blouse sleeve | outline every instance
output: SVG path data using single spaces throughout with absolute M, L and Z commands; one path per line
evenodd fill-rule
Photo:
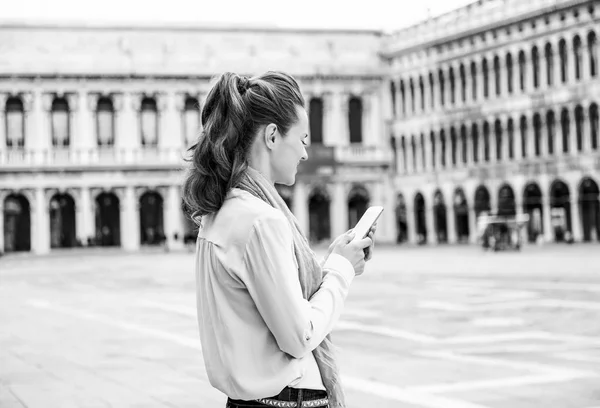
M 327 272 L 319 289 L 309 300 L 303 298 L 293 247 L 292 231 L 288 221 L 282 216 L 270 215 L 259 219 L 254 223 L 253 230 L 247 245 L 244 259 L 246 276 L 242 278 L 255 304 L 281 350 L 296 358 L 302 358 L 316 348 L 331 331 L 339 319 L 351 283 L 355 274 L 352 264 L 345 258 L 336 254 L 330 254 L 323 268 Z

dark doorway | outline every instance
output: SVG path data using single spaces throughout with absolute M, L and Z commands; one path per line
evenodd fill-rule
M 398 194 L 396 201 L 395 213 L 396 219 L 397 232 L 396 239 L 396 243 L 408 242 L 407 214 L 407 212 L 405 200 L 403 194 Z
M 555 241 L 560 242 L 564 240 L 566 231 L 572 231 L 571 216 L 570 194 L 568 186 L 564 182 L 557 180 L 552 183 L 550 191 L 551 222 L 554 234 Z
M 456 230 L 457 238 L 458 242 L 468 243 L 469 239 L 470 230 L 469 225 L 469 216 L 468 212 L 469 210 L 468 206 L 464 192 L 461 188 L 457 188 L 455 192 L 453 201 L 455 217 L 456 221 Z
M 438 244 L 439 243 L 447 243 L 448 241 L 447 221 L 446 208 L 442 192 L 438 190 L 434 195 L 434 204 L 433 208 L 434 212 L 434 226 Z
M 542 193 L 540 187 L 535 183 L 530 183 L 525 188 L 524 193 L 523 206 L 524 213 L 529 215 L 528 232 L 528 242 L 535 242 L 540 235 L 544 233 L 543 218 Z
M 158 192 L 145 192 L 140 198 L 140 241 L 142 245 L 159 245 L 165 242 L 165 238 L 163 220 L 163 198 Z
M 417 244 L 426 244 L 427 240 L 426 211 L 424 198 L 421 193 L 417 193 L 414 199 L 415 223 L 416 228 L 415 229 L 417 236 Z
M 489 214 L 491 210 L 490 199 L 490 195 L 488 189 L 484 186 L 480 186 L 475 190 L 474 204 L 474 208 L 476 216 L 477 217 L 483 213 Z
M 329 240 L 331 235 L 330 230 L 330 198 L 326 190 L 321 187 L 316 187 L 311 193 L 309 197 L 309 237 L 311 242 L 317 243 L 325 240 Z
M 100 193 L 96 199 L 96 244 L 103 246 L 120 246 L 120 205 L 118 197 L 112 193 Z
M 581 212 L 581 217 L 583 236 L 584 242 L 599 241 L 600 221 L 600 206 L 599 197 L 600 195 L 598 186 L 596 182 L 587 176 L 581 182 L 579 190 L 579 201 Z
M 363 186 L 354 186 L 350 192 L 348 198 L 348 217 L 349 227 L 352 228 L 355 226 L 358 221 L 366 211 L 369 205 L 370 198 L 367 189 Z
M 498 216 L 516 216 L 516 206 L 514 192 L 510 186 L 505 184 L 499 189 L 498 196 Z
M 67 194 L 55 194 L 50 201 L 50 233 L 51 248 L 66 248 L 77 246 L 76 229 L 75 202 L 71 195 Z
M 31 250 L 31 225 L 30 204 L 26 197 L 20 194 L 12 194 L 5 198 L 3 209 L 4 225 L 4 252 L 18 252 Z

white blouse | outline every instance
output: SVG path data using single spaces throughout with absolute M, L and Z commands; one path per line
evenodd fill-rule
M 331 331 L 338 320 L 355 273 L 352 264 L 345 258 L 336 254 L 331 254 L 323 265 L 325 275 L 319 290 L 308 300 L 303 299 L 293 247 L 291 226 L 283 213 L 245 191 L 232 188 L 220 211 L 203 218 L 197 241 L 196 262 L 197 312 L 204 359 L 210 383 L 230 398 L 248 400 L 275 396 L 286 386 L 325 390 L 312 352 Z

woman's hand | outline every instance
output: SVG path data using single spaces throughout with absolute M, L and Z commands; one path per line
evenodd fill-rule
M 370 248 L 372 244 L 371 237 L 367 237 L 361 240 L 353 241 L 355 235 L 353 231 L 351 230 L 335 239 L 329 249 L 329 254 L 334 253 L 338 254 L 349 260 L 353 267 L 357 276 L 364 272 L 365 260 L 366 256 L 365 253 L 365 249 Z M 369 236 L 372 236 L 371 231 Z
M 366 262 L 372 259 L 373 255 L 374 245 L 374 235 L 376 231 L 377 227 L 377 223 L 375 223 L 371 228 L 367 236 L 367 237 L 371 239 L 372 242 L 370 246 L 364 250 L 365 256 L 365 260 Z

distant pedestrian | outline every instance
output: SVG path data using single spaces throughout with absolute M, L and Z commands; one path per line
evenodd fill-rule
M 196 268 L 198 319 L 204 359 L 210 383 L 228 396 L 227 408 L 281 406 L 283 401 L 293 402 L 310 401 L 310 407 L 346 407 L 333 346 L 329 335 L 339 318 L 353 278 L 363 272 L 366 261 L 372 257 L 373 228 L 367 238 L 353 242 L 350 231 L 338 237 L 330 246 L 328 255 L 321 263 L 317 260 L 296 220 L 275 188 L 275 183 L 293 186 L 300 161 L 307 160 L 306 143 L 309 129 L 305 103 L 296 80 L 284 73 L 269 72 L 249 79 L 229 72 L 221 75 L 208 94 L 201 116 L 203 130 L 197 144 L 192 147 L 191 166 L 184 185 L 184 200 L 200 227 L 196 248 Z

